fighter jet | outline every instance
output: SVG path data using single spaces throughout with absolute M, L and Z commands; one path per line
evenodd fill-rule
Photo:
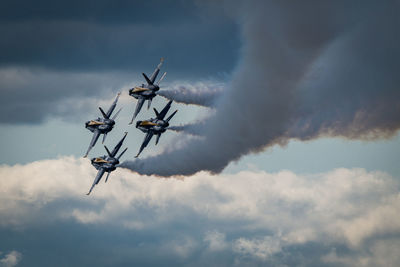
M 152 99 L 156 96 L 156 92 L 160 89 L 159 85 L 162 80 L 163 80 L 167 73 L 165 72 L 161 77 L 157 83 L 155 83 L 155 81 L 159 72 L 161 67 L 164 60 L 165 59 L 161 58 L 160 62 L 150 78 L 144 73 L 142 73 L 147 83 L 130 89 L 129 91 L 129 95 L 137 99 L 138 101 L 136 105 L 135 111 L 131 121 L 129 124 L 132 124 L 137 115 L 140 111 L 145 101 L 148 100 L 148 109 L 150 108 Z
M 164 120 L 164 118 L 168 112 L 171 106 L 172 100 L 168 102 L 168 103 L 163 109 L 160 113 L 154 108 L 155 114 L 156 114 L 156 118 L 152 118 L 148 120 L 141 121 L 137 121 L 136 126 L 136 128 L 140 129 L 142 132 L 146 133 L 146 135 L 138 153 L 135 157 L 137 158 L 150 141 L 153 135 L 157 135 L 156 144 L 157 145 L 159 141 L 161 134 L 164 133 L 169 125 L 169 122 L 174 115 L 175 115 L 178 110 L 174 111 L 168 118 Z
M 122 108 L 118 110 L 118 111 L 111 119 L 110 117 L 116 106 L 120 93 L 118 93 L 118 94 L 112 105 L 110 107 L 106 114 L 101 107 L 99 107 L 101 114 L 102 112 L 103 118 L 98 117 L 96 120 L 92 120 L 88 121 L 85 123 L 85 127 L 92 132 L 93 132 L 93 136 L 87 151 L 84 157 L 87 157 L 89 151 L 93 148 L 97 141 L 100 135 L 103 134 L 103 139 L 102 144 L 105 140 L 108 132 L 110 132 L 113 128 L 115 124 L 115 119 L 121 110 Z
M 119 164 L 119 160 L 124 153 L 126 152 L 127 148 L 117 157 L 116 156 L 116 155 L 121 147 L 125 138 L 126 138 L 127 133 L 126 131 L 124 136 L 110 153 L 109 149 L 105 146 L 104 146 L 106 150 L 108 155 L 100 156 L 102 157 L 93 158 L 91 159 L 91 163 L 98 171 L 98 172 L 92 185 L 87 195 L 89 195 L 93 189 L 96 184 L 98 184 L 105 172 L 108 172 L 105 182 L 107 182 L 108 179 L 111 172 L 115 170 L 118 166 L 117 165 Z

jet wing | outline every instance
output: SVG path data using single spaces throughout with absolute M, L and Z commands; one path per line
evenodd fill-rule
M 135 110 L 133 117 L 130 123 L 131 124 L 132 124 L 137 115 L 140 111 L 145 101 L 145 99 L 141 97 L 139 98 L 138 99 L 138 100 Z
M 88 195 L 90 194 L 96 184 L 98 184 L 105 172 L 105 171 L 102 167 L 98 172 L 90 189 L 88 193 L 86 194 Z
M 84 157 L 87 157 L 88 154 L 92 148 L 93 148 L 97 141 L 100 135 L 101 134 L 99 130 L 96 129 L 94 132 L 93 136 L 87 151 Z
M 151 83 L 153 84 L 155 82 L 155 78 L 156 79 L 161 67 L 164 60 L 162 57 L 160 62 L 154 71 L 150 78 Z
M 154 133 L 151 131 L 149 131 L 146 135 L 144 140 L 137 155 L 135 157 L 137 158 L 139 155 L 148 144 L 150 141 Z
M 157 145 L 161 136 L 161 133 L 159 133 L 158 135 L 157 133 L 156 145 Z
M 110 117 L 115 108 L 120 95 L 120 93 L 118 93 L 116 98 L 110 107 L 106 114 L 108 118 Z

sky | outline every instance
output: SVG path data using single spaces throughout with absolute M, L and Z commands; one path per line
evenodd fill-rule
M 6 1 L 0 2 L 0 143 L 3 152 L 0 156 L 0 266 L 380 266 L 398 266 L 400 242 L 400 99 L 399 2 L 395 1 L 239 1 L 44 1 Z M 153 100 L 152 107 L 161 110 L 168 100 L 174 100 L 171 110 L 178 109 L 169 129 L 156 145 L 153 139 L 138 160 L 134 158 L 145 135 L 129 123 L 137 101 L 128 95 L 128 90 L 144 82 L 141 73 L 151 74 L 161 57 L 165 58 L 162 70 L 168 73 L 161 85 L 160 95 Z M 128 147 L 120 167 L 112 173 L 107 183 L 100 182 L 89 196 L 85 196 L 97 172 L 84 156 L 92 134 L 84 127 L 84 123 L 101 115 L 97 107 L 108 108 L 119 91 L 121 96 L 117 106 L 123 108 L 105 144 L 112 148 L 127 130 L 128 135 L 124 145 Z M 89 154 L 89 158 L 106 154 L 99 141 Z M 155 115 L 144 106 L 137 119 L 144 120 Z

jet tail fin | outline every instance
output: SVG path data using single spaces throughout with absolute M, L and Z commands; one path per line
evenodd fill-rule
M 152 85 L 154 83 L 147 77 L 148 76 L 144 73 L 141 74 L 143 75 L 145 79 L 148 84 L 148 85 Z
M 108 119 L 108 117 L 101 107 L 99 107 L 99 111 L 100 110 L 102 114 L 105 119 Z
M 178 110 L 175 110 L 166 120 L 168 123 L 172 118 L 175 114 L 176 114 Z
M 117 95 L 117 96 L 112 104 L 108 110 L 106 114 L 107 118 L 109 118 L 114 110 L 117 104 L 120 94 L 121 95 L 120 91 Z
M 114 115 L 112 118 L 112 120 L 115 120 L 118 115 L 122 109 L 122 106 Z
M 164 79 L 167 73 L 168 72 L 164 72 L 164 73 L 157 83 L 157 85 L 159 85 L 163 79 Z
M 119 160 L 123 154 L 127 151 L 128 148 L 127 148 L 122 152 L 121 153 L 117 158 Z
M 110 152 L 111 157 L 115 157 L 121 147 L 123 143 L 125 138 L 126 138 L 128 132 L 125 132 L 124 136 L 123 137 L 114 148 L 111 153 Z
M 173 101 L 171 99 L 167 104 L 162 110 L 159 114 L 160 115 L 156 118 L 158 119 L 163 120 L 168 112 L 170 108 Z
M 157 118 L 159 117 L 159 113 L 156 108 L 153 108 L 153 109 L 155 113 Z
M 112 155 L 107 147 L 107 146 L 104 145 L 105 148 L 109 156 L 112 157 Z
M 162 58 L 161 57 L 160 62 L 157 67 L 154 71 L 150 78 L 150 80 L 152 83 L 153 85 L 155 81 L 157 76 L 158 76 L 159 72 L 164 60 L 164 58 Z

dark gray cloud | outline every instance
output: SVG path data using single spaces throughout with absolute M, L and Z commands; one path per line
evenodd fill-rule
M 176 1 L 167 3 L 163 1 L 121 1 L 117 2 L 101 1 L 75 1 L 58 4 L 48 1 L 33 4 L 29 1 L 11 2 L 6 1 L 1 9 L 0 32 L 2 37 L 0 43 L 0 66 L 29 66 L 72 71 L 117 70 L 124 71 L 143 71 L 143 65 L 149 62 L 157 62 L 162 55 L 168 59 L 168 68 L 174 72 L 193 76 L 213 74 L 232 70 L 235 64 L 238 45 L 238 37 L 235 24 L 222 14 L 213 15 L 191 1 Z
M 239 46 L 239 36 L 236 23 L 222 12 L 214 13 L 202 4 L 191 1 L 175 1 L 171 2 L 159 1 L 76 1 L 57 3 L 50 1 L 41 1 L 34 3 L 27 1 L 1 1 L 0 6 L 0 68 L 0 123 L 38 123 L 50 116 L 57 117 L 69 117 L 68 112 L 59 112 L 59 107 L 74 104 L 69 113 L 81 114 L 83 109 L 93 108 L 79 104 L 83 97 L 104 97 L 107 92 L 111 93 L 135 81 L 142 81 L 141 72 L 151 73 L 161 57 L 165 57 L 164 69 L 168 72 L 167 82 L 179 79 L 219 78 L 232 71 L 236 63 Z
M 354 139 L 370 139 L 393 136 L 400 127 L 400 77 L 398 73 L 400 59 L 398 29 L 400 25 L 400 19 L 397 13 L 399 6 L 397 1 L 388 1 L 383 3 L 338 1 L 327 3 L 312 1 L 294 3 L 287 1 L 276 2 L 251 1 L 246 3 L 240 1 L 226 4 L 226 9 L 240 21 L 243 44 L 240 61 L 229 84 L 215 106 L 216 114 L 199 133 L 206 138 L 188 142 L 187 146 L 167 152 L 157 156 L 125 162 L 123 166 L 143 174 L 155 174 L 165 176 L 180 174 L 187 175 L 203 170 L 214 172 L 221 172 L 227 164 L 249 153 L 261 151 L 273 145 L 287 143 L 290 138 L 307 140 L 321 136 L 337 136 Z
M 273 255 L 269 255 L 267 259 L 260 258 L 252 254 L 245 254 L 241 255 L 232 251 L 230 247 L 214 251 L 208 247 L 208 243 L 203 241 L 202 231 L 208 227 L 230 227 L 224 223 L 211 225 L 200 225 L 204 218 L 188 213 L 192 218 L 180 224 L 164 224 L 162 228 L 143 230 L 129 230 L 109 225 L 96 225 L 86 226 L 71 222 L 59 221 L 53 224 L 45 224 L 35 227 L 30 227 L 22 231 L 16 231 L 0 228 L 3 244 L 0 249 L 6 249 L 11 246 L 23 252 L 21 259 L 17 266 L 137 266 L 233 266 L 237 265 L 244 266 L 290 266 L 302 264 L 304 266 L 353 266 L 350 264 L 343 264 L 340 259 L 346 257 L 355 257 L 361 252 L 352 250 L 341 244 L 331 244 L 327 245 L 311 242 L 299 245 L 290 246 Z M 238 231 L 224 236 L 224 242 L 234 242 L 236 235 L 249 236 L 257 236 L 261 232 L 243 231 Z M 173 247 L 177 245 L 191 246 L 190 241 L 197 243 L 187 250 L 191 251 L 186 256 L 177 254 Z M 322 257 L 332 252 L 335 251 L 337 262 L 330 262 L 323 261 Z M 386 263 L 392 261 L 395 255 L 391 254 Z M 368 253 L 362 253 L 366 256 L 373 257 Z M 190 239 L 185 239 L 185 236 L 190 236 Z M 183 227 L 178 231 L 177 226 Z M 354 259 L 353 264 L 358 262 Z
M 0 25 L 0 34 L 4 37 L 0 43 L 0 49 L 7 52 L 0 55 L 0 65 L 4 67 L 11 65 L 18 66 L 41 67 L 52 69 L 75 71 L 115 70 L 124 71 L 150 71 L 143 68 L 149 63 L 157 64 L 161 56 L 167 57 L 168 68 L 172 73 L 194 77 L 213 75 L 218 72 L 228 71 L 232 70 L 235 64 L 237 50 L 235 37 L 235 28 L 229 25 L 210 22 L 184 22 L 174 25 L 165 25 L 161 23 L 154 25 L 145 24 L 103 25 L 90 22 L 60 21 L 53 22 L 40 21 L 36 22 L 23 22 L 11 25 L 4 23 Z
M 35 20 L 70 20 L 93 21 L 109 24 L 113 23 L 118 24 L 123 24 L 129 22 L 144 22 L 148 23 L 161 21 L 178 21 L 181 19 L 187 19 L 187 16 L 196 16 L 195 8 L 196 4 L 191 1 L 170 1 L 167 3 L 158 0 L 140 1 L 132 1 L 120 0 L 114 1 L 100 0 L 96 1 L 92 0 L 81 1 L 77 0 L 56 3 L 48 0 L 41 0 L 34 3 L 26 0 L 19 0 L 15 1 L 9 0 L 5 0 L 0 3 L 0 20 L 4 22 L 14 21 Z
M 120 73 L 107 73 L 103 74 L 95 73 L 64 73 L 39 70 L 19 69 L 14 69 L 0 70 L 0 122 L 9 124 L 28 123 L 30 124 L 39 123 L 48 118 L 53 117 L 60 117 L 66 119 L 71 118 L 85 120 L 82 116 L 90 110 L 96 109 L 97 100 L 100 98 L 112 100 L 116 92 L 121 89 L 128 77 Z

